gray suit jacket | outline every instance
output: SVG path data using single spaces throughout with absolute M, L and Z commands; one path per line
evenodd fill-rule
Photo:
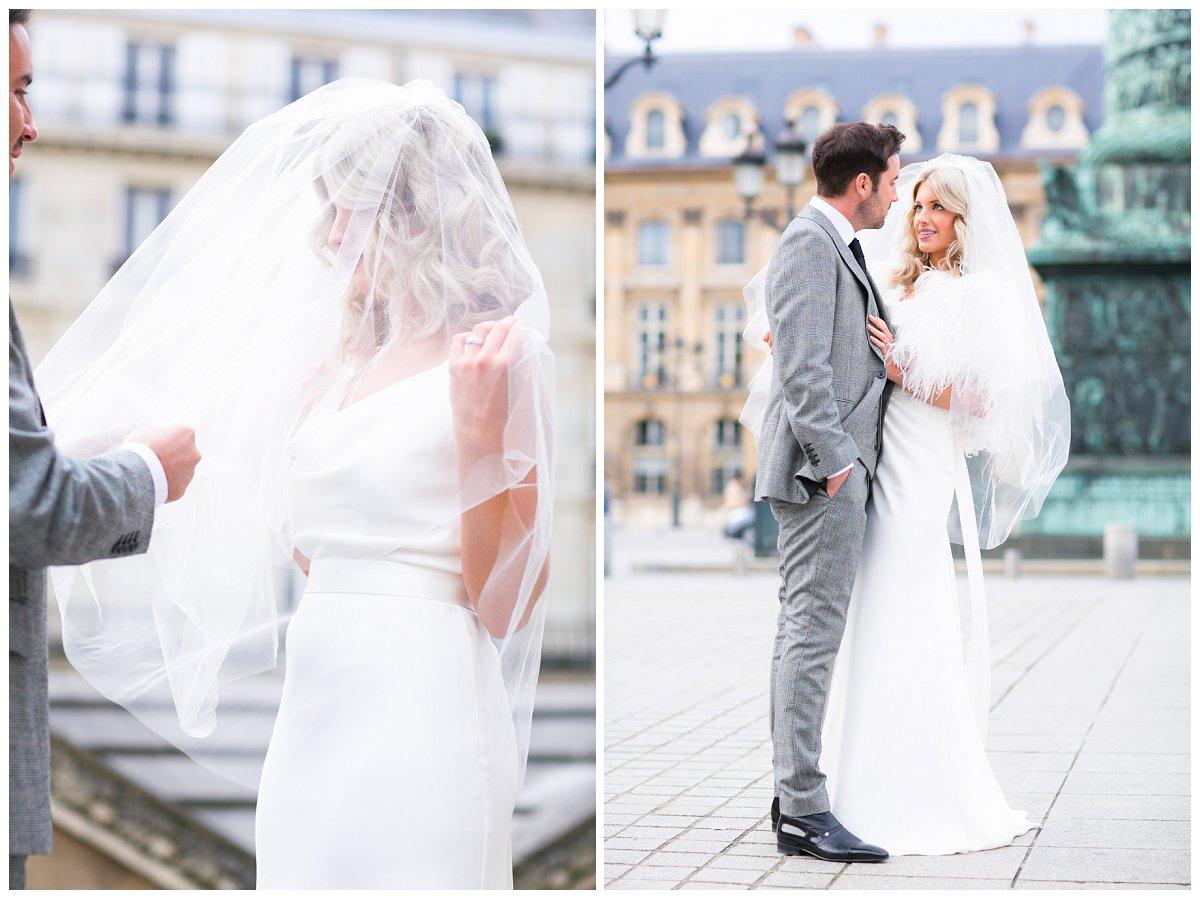
M 50 746 L 47 683 L 48 664 L 46 566 L 69 565 L 144 552 L 150 543 L 155 501 L 153 478 L 144 461 L 134 451 L 114 450 L 92 459 L 72 459 L 59 452 L 45 423 L 22 336 L 10 302 L 10 622 L 9 691 L 10 855 L 49 853 L 52 845 L 50 810 Z
M 860 266 L 826 215 L 807 205 L 785 230 L 769 266 L 766 285 L 766 310 L 773 335 L 774 382 L 764 415 L 758 453 L 755 497 L 803 504 L 822 485 L 825 478 L 858 460 L 873 477 L 882 447 L 882 416 L 890 390 L 882 357 L 868 341 L 867 313 L 885 317 L 878 288 Z

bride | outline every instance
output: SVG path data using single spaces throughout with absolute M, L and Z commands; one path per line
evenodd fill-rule
M 114 278 L 45 360 L 38 374 L 52 425 L 65 441 L 111 436 L 155 413 L 183 413 L 195 426 L 205 462 L 187 496 L 161 512 L 147 555 L 118 563 L 56 572 L 65 653 L 91 684 L 214 771 L 257 790 L 256 847 L 259 888 L 511 888 L 510 822 L 524 771 L 541 642 L 552 498 L 552 373 L 546 296 L 483 133 L 459 106 L 427 82 L 398 85 L 342 79 L 247 128 Z M 288 622 L 275 597 L 279 568 L 294 559 L 308 578 L 302 599 Z M 261 767 L 246 743 L 261 739 L 264 705 L 272 731 Z
M 1069 444 L 1069 408 L 1018 234 L 997 176 L 989 163 L 955 154 L 904 167 L 897 184 L 898 200 L 881 231 L 862 231 L 862 245 L 894 331 L 869 315 L 869 339 L 885 358 L 888 379 L 897 385 L 884 417 L 882 455 L 868 504 L 863 548 L 823 725 L 821 769 L 826 775 L 833 813 L 866 841 L 884 844 L 892 855 L 963 853 L 1006 845 L 1032 826 L 1024 812 L 1010 808 L 985 755 L 990 663 L 980 549 L 1001 545 L 1020 518 L 1034 517 L 1066 460 Z M 968 568 L 970 635 L 963 645 L 951 542 L 963 544 Z M 762 334 L 751 324 L 746 336 L 757 342 Z

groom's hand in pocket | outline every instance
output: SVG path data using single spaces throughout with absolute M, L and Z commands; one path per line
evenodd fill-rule
M 844 484 L 852 472 L 852 469 L 847 469 L 838 474 L 828 477 L 825 482 L 825 487 L 827 495 L 831 498 L 835 496 L 837 492 Z

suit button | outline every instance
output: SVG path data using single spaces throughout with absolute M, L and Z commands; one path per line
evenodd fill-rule
M 877 374 L 877 378 L 885 378 L 886 374 L 886 370 L 880 370 Z

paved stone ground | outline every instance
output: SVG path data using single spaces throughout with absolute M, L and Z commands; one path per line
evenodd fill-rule
M 1026 809 L 1039 826 L 1006 848 L 942 857 L 898 857 L 878 866 L 844 865 L 778 855 L 765 817 L 772 791 L 767 712 L 767 670 L 777 611 L 774 575 L 672 572 L 623 574 L 607 579 L 605 594 L 605 879 L 607 888 L 1182 888 L 1190 885 L 1189 709 L 1188 705 L 1189 585 L 1186 577 L 1110 581 L 1099 577 L 988 577 L 994 673 L 988 752 L 1011 805 Z

